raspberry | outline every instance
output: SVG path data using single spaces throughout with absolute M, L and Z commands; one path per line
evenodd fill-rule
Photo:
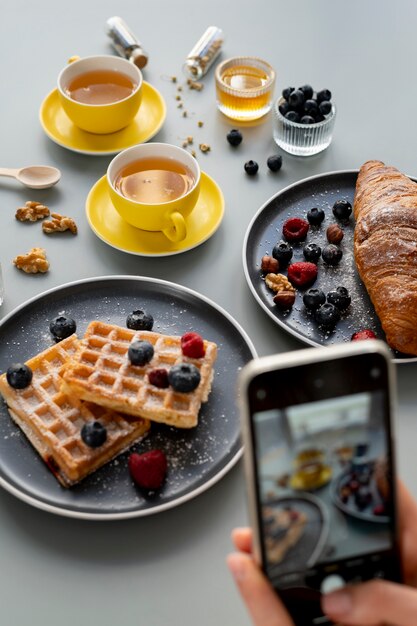
M 163 451 L 156 449 L 141 454 L 133 453 L 129 456 L 128 465 L 130 473 L 134 481 L 139 487 L 153 490 L 158 489 L 162 486 L 166 476 L 167 470 L 167 460 Z
M 289 218 L 284 222 L 283 227 L 283 234 L 285 238 L 289 241 L 296 241 L 305 240 L 306 236 L 309 229 L 309 224 L 306 220 L 299 218 Z
M 354 333 L 351 338 L 351 341 L 363 340 L 372 339 L 376 339 L 376 335 L 372 330 L 368 329 L 365 329 Z
M 193 332 L 189 332 L 184 334 L 181 338 L 181 346 L 183 355 L 192 358 L 200 358 L 204 357 L 205 353 L 204 342 L 202 338 L 198 333 Z
M 149 383 L 159 388 L 167 388 L 169 385 L 168 375 L 168 371 L 164 368 L 157 368 L 150 371 L 148 375 Z
M 297 287 L 301 288 L 309 286 L 314 283 L 317 277 L 317 267 L 314 263 L 308 262 L 298 262 L 291 264 L 288 268 L 288 278 L 292 284 L 293 284 Z

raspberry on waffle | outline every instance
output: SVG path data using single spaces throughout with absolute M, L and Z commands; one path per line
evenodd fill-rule
M 62 372 L 66 362 L 76 351 L 79 343 L 77 338 L 74 334 L 27 361 L 27 365 L 31 368 L 33 375 L 31 383 L 25 389 L 14 389 L 8 384 L 5 373 L 0 378 L 0 391 L 8 407 L 11 417 L 22 430 L 61 484 L 66 487 L 73 485 L 127 449 L 145 435 L 150 427 L 149 421 L 122 415 L 111 410 L 79 399 L 62 391 Z M 92 448 L 85 444 L 81 436 L 81 429 L 86 423 L 97 420 L 107 429 L 107 440 L 97 448 Z
M 89 325 L 77 351 L 68 362 L 63 375 L 65 391 L 81 398 L 115 410 L 181 428 L 190 428 L 197 425 L 199 411 L 202 403 L 207 401 L 213 378 L 213 365 L 217 355 L 217 347 L 215 343 L 204 340 L 205 354 L 200 358 L 193 358 L 183 355 L 181 347 L 181 337 L 165 335 L 150 331 L 136 331 L 94 320 Z M 189 363 L 195 365 L 200 372 L 201 380 L 197 388 L 193 391 L 186 393 L 175 391 L 172 387 L 160 388 L 149 382 L 148 374 L 153 370 L 160 368 L 168 370 L 178 363 Z M 128 357 L 128 351 L 131 341 L 145 340 L 151 343 L 154 349 L 154 355 L 150 362 L 142 366 L 131 364 Z

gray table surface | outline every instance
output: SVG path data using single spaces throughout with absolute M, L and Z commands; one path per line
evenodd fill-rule
M 416 116 L 417 84 L 415 79 L 417 5 L 411 0 L 394 3 L 383 0 L 341 2 L 327 1 L 209 0 L 157 0 L 145 3 L 104 0 L 60 2 L 15 0 L 2 3 L 1 46 L 0 150 L 2 167 L 16 167 L 34 163 L 50 163 L 62 169 L 62 180 L 54 190 L 32 193 L 6 178 L 0 181 L 0 253 L 6 292 L 1 317 L 35 294 L 69 281 L 92 276 L 121 274 L 155 276 L 195 289 L 224 307 L 248 332 L 260 355 L 299 348 L 301 344 L 274 325 L 254 300 L 246 284 L 241 261 L 242 242 L 248 224 L 259 207 L 277 191 L 302 178 L 327 171 L 356 168 L 369 158 L 378 158 L 416 176 Z M 34 509 L 5 492 L 0 491 L 0 621 L 7 626 L 98 623 L 104 625 L 179 626 L 250 623 L 223 561 L 230 548 L 230 529 L 247 521 L 243 474 L 240 462 L 222 481 L 196 499 L 155 517 L 111 523 L 74 521 Z M 104 174 L 110 158 L 79 155 L 55 145 L 44 134 L 38 120 L 39 107 L 46 94 L 54 87 L 56 75 L 72 54 L 83 56 L 112 52 L 103 29 L 107 17 L 121 15 L 141 39 L 151 58 L 144 77 L 161 91 L 167 103 L 167 119 L 156 140 L 179 145 L 188 134 L 211 145 L 211 152 L 200 157 L 201 166 L 221 185 L 227 203 L 224 220 L 217 234 L 201 246 L 180 256 L 154 259 L 132 256 L 108 247 L 91 232 L 85 217 L 85 199 L 93 183 Z M 180 75 L 183 58 L 203 31 L 212 23 L 223 28 L 226 35 L 223 57 L 245 54 L 259 55 L 273 63 L 278 75 L 277 94 L 284 86 L 308 83 L 332 90 L 338 111 L 333 145 L 321 155 L 303 160 L 284 155 L 283 171 L 275 175 L 267 171 L 266 158 L 275 151 L 270 115 L 264 122 L 244 129 L 244 142 L 235 152 L 224 139 L 233 124 L 216 111 L 213 70 L 204 81 L 204 91 L 185 94 L 191 117 L 183 118 L 176 106 L 175 91 L 165 76 Z M 13 218 L 15 209 L 28 199 L 45 201 L 53 210 L 74 216 L 80 227 L 76 240 L 49 239 L 47 245 L 52 270 L 45 276 L 26 276 L 11 265 L 12 257 L 34 246 L 32 228 L 24 229 Z M 400 474 L 417 497 L 415 462 L 415 363 L 399 366 L 398 452 Z M 242 164 L 250 158 L 260 162 L 260 173 L 253 180 L 245 175 Z M 197 130 L 196 119 L 204 120 L 204 127 Z

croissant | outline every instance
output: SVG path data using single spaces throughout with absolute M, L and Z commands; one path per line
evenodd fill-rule
M 417 355 L 417 184 L 392 166 L 386 166 L 382 161 L 368 161 L 360 169 L 357 180 L 354 201 L 354 214 L 356 222 L 354 236 L 354 257 L 359 274 L 367 290 L 386 336 L 387 343 L 394 349 L 406 354 Z

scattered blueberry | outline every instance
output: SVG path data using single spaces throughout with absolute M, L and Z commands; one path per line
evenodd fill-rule
M 317 92 L 317 101 L 319 104 L 324 101 L 330 101 L 332 96 L 331 92 L 327 89 L 320 90 L 322 91 Z
M 327 115 L 331 112 L 332 108 L 331 102 L 326 100 L 319 103 L 319 110 L 322 115 Z
M 338 309 L 334 305 L 330 303 L 324 303 L 316 310 L 315 317 L 319 325 L 330 328 L 336 325 L 340 318 L 340 313 Z
M 323 291 L 319 289 L 315 288 L 309 288 L 303 296 L 303 302 L 305 306 L 308 310 L 315 310 L 325 303 L 326 297 Z
M 282 156 L 280 155 L 273 155 L 267 158 L 267 165 L 270 170 L 274 172 L 276 172 L 280 170 L 282 166 Z
M 152 315 L 143 310 L 135 310 L 128 315 L 126 320 L 126 324 L 127 328 L 134 330 L 142 330 L 151 331 L 153 327 L 154 319 Z
M 256 161 L 250 160 L 244 164 L 244 168 L 246 173 L 251 176 L 256 175 L 258 171 L 259 167 L 258 163 Z
M 351 298 L 347 289 L 343 286 L 339 286 L 334 290 L 330 291 L 327 295 L 327 301 L 335 306 L 342 311 L 348 308 L 351 302 Z
M 7 381 L 10 386 L 16 389 L 22 389 L 27 387 L 30 383 L 32 379 L 33 374 L 31 368 L 25 364 L 17 363 L 10 366 L 7 371 L 6 376 Z
M 311 208 L 307 213 L 307 219 L 310 224 L 316 226 L 320 225 L 323 221 L 325 217 L 325 214 L 322 208 Z
M 180 363 L 172 366 L 168 373 L 168 379 L 170 384 L 175 391 L 183 393 L 187 393 L 192 391 L 197 388 L 200 382 L 201 378 L 200 372 L 196 366 L 190 363 Z
M 227 136 L 227 140 L 229 144 L 235 147 L 239 145 L 242 141 L 243 137 L 240 131 L 236 129 L 233 129 L 228 132 Z
M 281 241 L 275 245 L 272 251 L 272 256 L 278 261 L 281 268 L 287 266 L 293 255 L 293 250 L 291 246 L 288 242 Z
M 52 320 L 49 327 L 51 333 L 57 341 L 59 341 L 68 337 L 76 331 L 76 323 L 73 319 L 63 316 L 59 316 Z
M 343 255 L 342 249 L 334 244 L 327 244 L 322 251 L 322 257 L 325 262 L 329 265 L 335 266 L 339 263 Z
M 142 366 L 148 363 L 152 360 L 154 353 L 154 349 L 151 343 L 145 340 L 134 340 L 130 345 L 128 351 L 128 357 L 132 365 Z
M 337 200 L 334 204 L 332 208 L 333 213 L 336 218 L 342 221 L 347 221 L 352 213 L 352 207 L 351 203 L 346 200 L 342 199 L 341 200 Z
M 315 123 L 315 119 L 310 115 L 303 115 L 305 116 L 301 117 L 300 122 L 302 124 L 313 124 Z
M 293 87 L 287 87 L 289 88 L 285 88 L 282 92 L 282 95 L 284 99 L 288 101 L 288 99 L 290 95 L 296 89 Z
M 304 85 L 299 88 L 303 93 L 306 101 L 312 98 L 313 96 L 313 90 L 312 86 L 308 85 Z
M 288 120 L 295 123 L 298 123 L 300 118 L 299 114 L 295 111 L 291 110 L 283 117 Z
M 321 247 L 314 243 L 307 243 L 303 248 L 303 252 L 304 258 L 308 261 L 315 263 L 317 262 L 321 255 Z
M 306 98 L 305 97 L 304 93 L 299 89 L 298 89 L 291 92 L 288 98 L 288 101 L 291 107 L 301 107 L 304 103 Z
M 107 438 L 107 431 L 105 427 L 98 421 L 94 421 L 92 422 L 88 422 L 84 424 L 81 430 L 81 437 L 85 444 L 92 448 L 97 448 L 104 444 Z

